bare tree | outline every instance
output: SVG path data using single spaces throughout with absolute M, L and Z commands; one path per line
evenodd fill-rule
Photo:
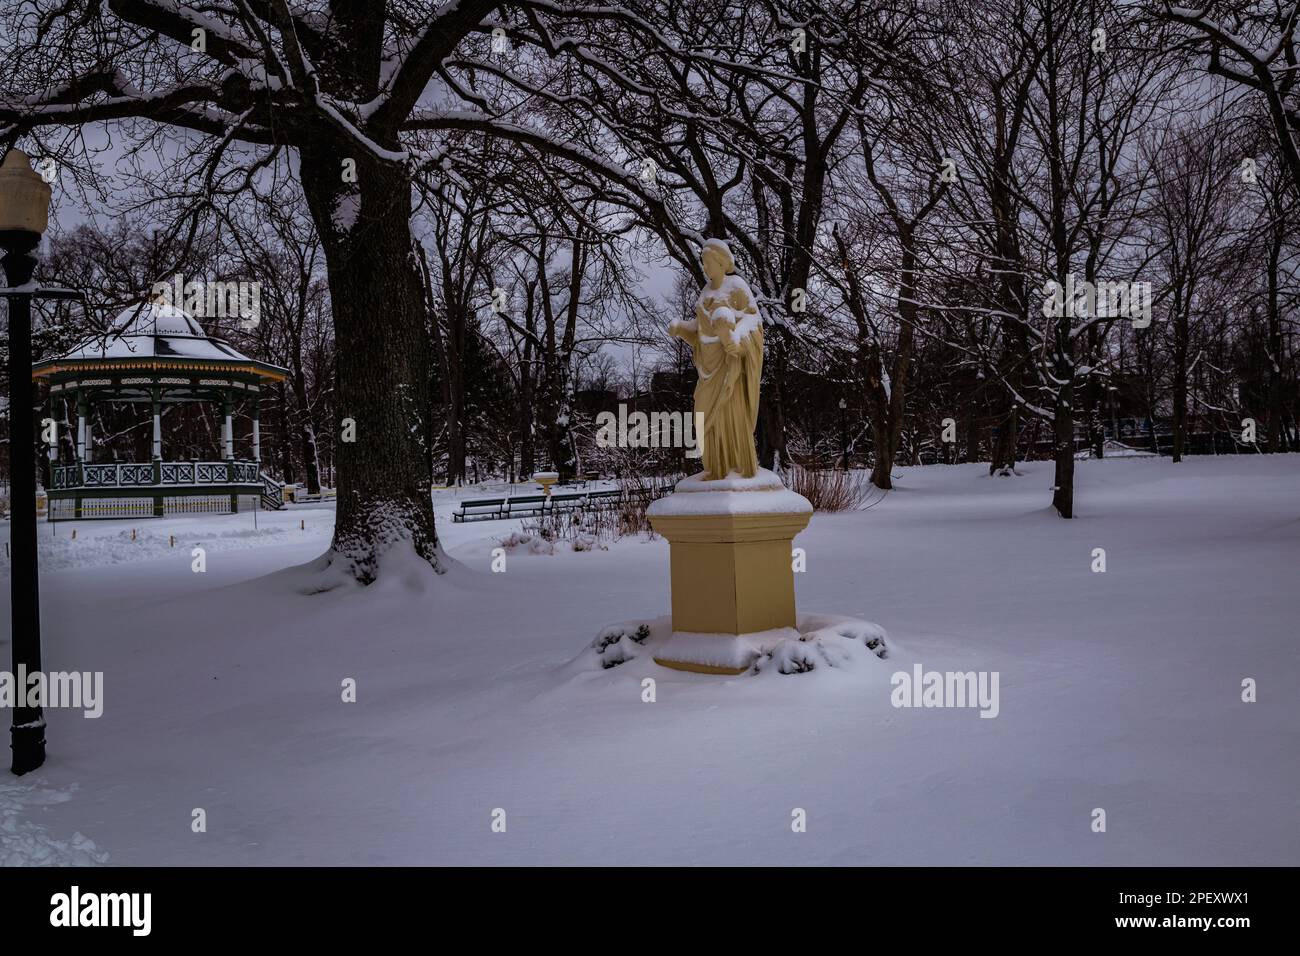
M 505 65 L 484 64 L 525 100 L 556 100 L 545 86 L 568 61 L 592 65 L 607 85 L 618 80 L 617 71 L 602 68 L 604 48 L 616 33 L 623 58 L 688 63 L 691 54 L 655 28 L 665 12 L 654 2 L 623 7 L 542 2 L 359 2 L 291 4 L 285 0 L 223 0 L 198 6 L 170 0 L 72 0 L 50 14 L 22 4 L 5 13 L 4 31 L 15 42 L 3 68 L 5 96 L 0 106 L 0 144 L 99 122 L 118 123 L 146 138 L 166 128 L 191 135 L 194 159 L 185 181 L 196 219 L 222 197 L 255 186 L 262 174 L 278 165 L 297 179 L 324 250 L 338 353 L 339 410 L 356 440 L 339 443 L 339 504 L 332 548 L 324 561 L 363 583 L 375 580 L 382 555 L 403 541 L 438 569 L 426 446 L 430 351 L 425 331 L 425 299 L 411 235 L 413 181 L 420 170 L 447 169 L 457 162 L 439 141 L 417 152 L 402 137 L 419 131 L 418 143 L 459 130 L 475 131 L 555 156 L 611 184 L 619 200 L 635 206 L 666 231 L 672 219 L 660 200 L 627 171 L 561 130 L 513 122 L 515 102 L 489 102 L 474 87 L 474 42 L 488 50 L 492 11 L 503 6 L 511 15 L 510 38 L 527 49 Z M 43 151 L 71 156 L 77 143 L 66 136 L 61 142 L 39 138 Z M 674 232 L 678 254 L 687 254 L 686 240 Z M 426 93 L 436 79 L 440 93 Z

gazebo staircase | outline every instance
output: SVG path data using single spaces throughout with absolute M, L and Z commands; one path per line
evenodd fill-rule
M 261 510 L 284 510 L 286 506 L 284 500 L 283 485 L 263 471 L 260 475 L 262 486 L 260 497 Z

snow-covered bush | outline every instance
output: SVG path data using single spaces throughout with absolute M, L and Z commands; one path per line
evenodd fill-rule
M 812 505 L 815 511 L 831 512 L 835 511 L 856 510 L 862 506 L 869 490 L 865 472 L 855 471 L 812 469 L 792 465 L 786 472 L 786 483 L 790 489 L 806 498 Z
M 555 512 L 525 520 L 519 531 L 501 542 L 508 550 L 530 539 L 540 539 L 552 544 L 550 551 L 532 553 L 554 553 L 556 545 L 566 544 L 575 552 L 605 550 L 614 542 L 625 536 L 641 534 L 654 534 L 645 511 L 664 486 L 640 484 L 638 479 L 623 481 L 622 494 L 616 499 L 593 501 L 581 510 Z
M 651 634 L 650 623 L 633 621 L 618 624 L 603 629 L 592 643 L 592 648 L 596 650 L 600 664 L 603 669 L 609 669 L 634 659 Z
M 500 542 L 509 551 L 525 544 L 531 554 L 555 554 L 558 548 L 581 552 L 607 548 L 610 538 L 602 532 L 601 527 L 582 511 L 557 512 L 525 520 L 521 525 L 521 530 L 513 533 Z
M 522 530 L 514 531 L 499 540 L 499 545 L 508 552 L 514 552 L 520 549 L 524 549 L 530 554 L 541 554 L 545 555 L 554 554 L 556 549 L 555 539 L 536 529 L 531 530 L 526 527 Z

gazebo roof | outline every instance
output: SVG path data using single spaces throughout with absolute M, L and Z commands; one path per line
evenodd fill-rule
M 186 369 L 204 372 L 242 372 L 271 380 L 282 380 L 288 374 L 283 368 L 249 358 L 221 339 L 208 335 L 190 313 L 171 305 L 143 302 L 123 311 L 113 322 L 109 333 L 92 339 L 63 355 L 33 364 L 33 378 L 85 371 L 103 372 L 118 369 L 136 372 L 150 369 L 175 373 Z

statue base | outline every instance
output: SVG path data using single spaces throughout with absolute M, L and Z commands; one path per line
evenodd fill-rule
M 622 672 L 640 681 L 657 673 L 660 666 L 712 675 L 801 675 L 825 670 L 858 671 L 878 689 L 882 678 L 889 678 L 876 664 L 890 656 L 886 632 L 876 624 L 838 615 L 798 613 L 795 627 L 742 635 L 706 634 L 674 631 L 670 615 L 619 622 L 604 627 L 574 663 L 578 670 L 605 673 L 614 668 L 628 668 Z
M 655 656 L 656 662 L 666 667 L 711 674 L 741 674 L 749 667 L 738 641 L 744 636 L 795 628 L 796 614 L 792 560 L 792 538 L 806 527 L 813 511 L 807 499 L 786 489 L 775 474 L 761 469 L 755 477 L 707 481 L 697 476 L 680 482 L 675 492 L 651 504 L 648 514 L 653 528 L 670 542 L 672 641 L 664 656 Z

